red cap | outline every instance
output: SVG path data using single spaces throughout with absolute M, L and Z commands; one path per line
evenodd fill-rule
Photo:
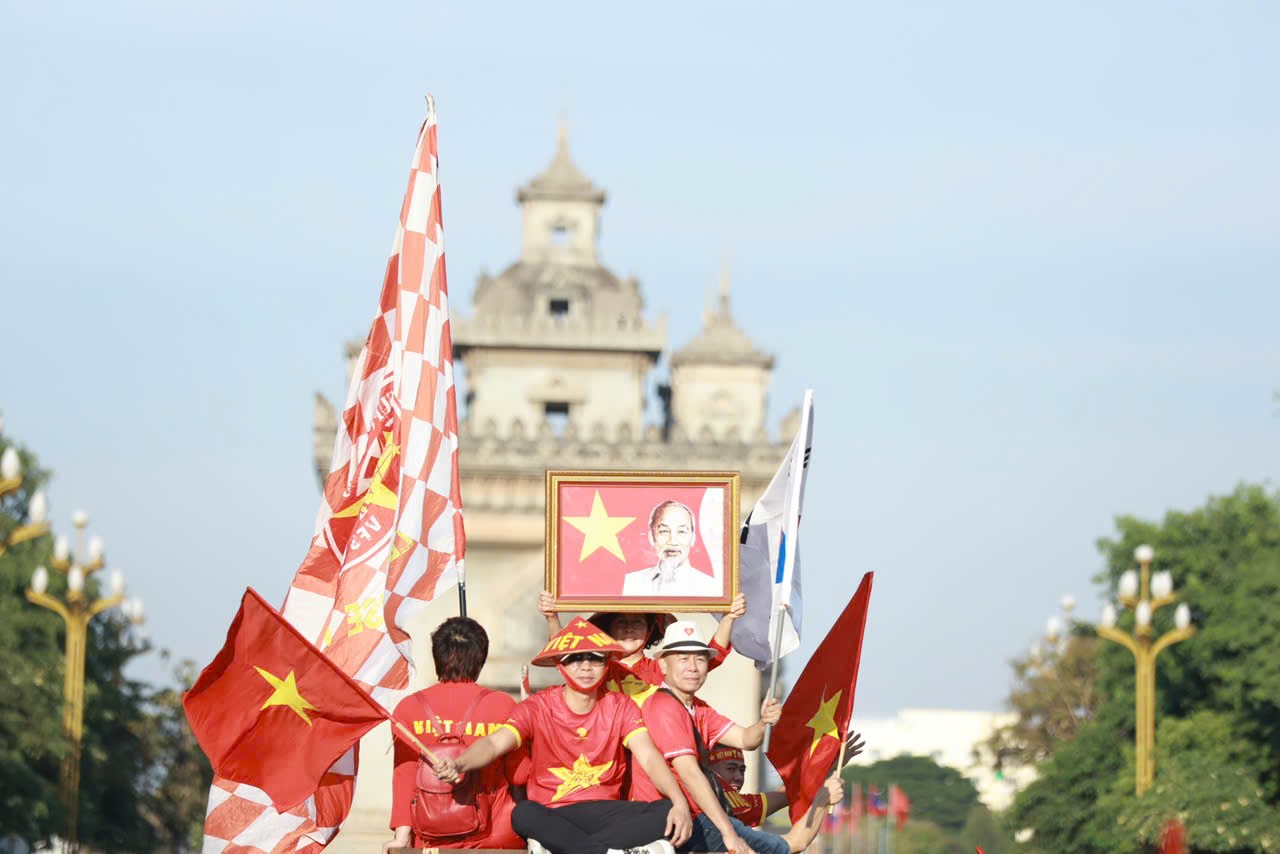
M 553 637 L 532 660 L 532 664 L 540 666 L 555 666 L 562 657 L 574 653 L 588 652 L 602 654 L 605 658 L 620 657 L 626 652 L 617 641 L 594 625 L 578 616 Z

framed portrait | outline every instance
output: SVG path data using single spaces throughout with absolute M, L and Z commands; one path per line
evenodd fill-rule
M 554 596 L 559 609 L 567 611 L 644 611 L 705 612 L 726 611 L 738 589 L 738 539 L 739 475 L 735 472 L 640 472 L 550 471 L 546 472 L 546 587 Z

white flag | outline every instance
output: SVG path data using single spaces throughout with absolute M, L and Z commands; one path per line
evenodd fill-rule
M 734 624 L 731 643 L 738 652 L 754 660 L 760 670 L 768 669 L 773 657 L 772 643 L 778 628 L 779 606 L 783 606 L 781 642 L 776 655 L 784 656 L 798 648 L 802 615 L 798 528 L 802 511 L 803 497 L 812 443 L 813 415 L 813 390 L 806 390 L 798 433 L 780 467 L 744 522 L 740 538 L 739 565 L 740 586 L 747 599 L 747 615 Z

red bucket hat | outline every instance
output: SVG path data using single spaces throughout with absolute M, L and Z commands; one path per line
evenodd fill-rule
M 561 658 L 572 653 L 598 653 L 607 658 L 621 656 L 626 652 L 617 641 L 596 626 L 580 617 L 576 618 L 549 640 L 542 650 L 532 660 L 531 664 L 547 667 L 556 666 Z

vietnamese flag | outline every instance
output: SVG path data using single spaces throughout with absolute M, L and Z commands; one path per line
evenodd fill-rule
M 194 737 L 209 758 L 216 776 L 266 791 L 278 813 L 284 813 L 316 792 L 323 774 L 366 732 L 390 715 L 253 590 L 247 589 L 221 650 L 182 699 Z
M 810 807 L 816 794 L 830 774 L 848 730 L 853 708 L 862 643 L 874 573 L 866 573 L 855 594 L 810 659 L 785 702 L 779 722 L 775 725 L 767 755 L 784 783 L 792 822 L 797 823 Z

